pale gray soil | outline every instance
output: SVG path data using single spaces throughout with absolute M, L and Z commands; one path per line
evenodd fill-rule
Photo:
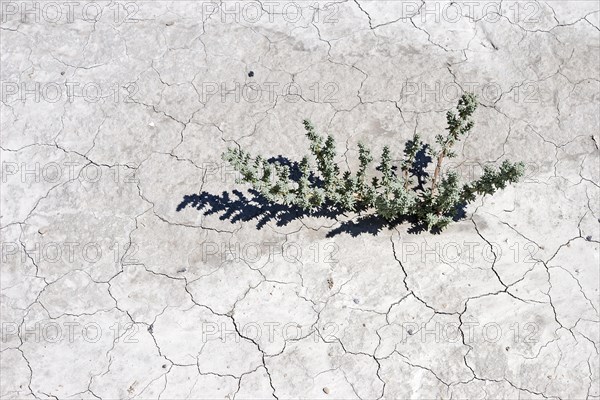
M 1 321 L 1 398 L 12 399 L 198 399 L 202 398 L 413 399 L 596 399 L 600 398 L 599 187 L 600 6 L 597 1 L 439 2 L 358 0 L 333 2 L 82 2 L 75 6 L 44 2 L 2 2 L 1 44 L 2 66 Z M 440 234 L 410 233 L 410 226 L 352 225 L 357 217 L 250 218 L 257 208 L 235 194 L 235 176 L 219 157 L 226 147 L 239 145 L 260 154 L 298 159 L 309 150 L 301 121 L 308 117 L 321 132 L 332 133 L 340 146 L 339 166 L 355 169 L 359 139 L 379 152 L 386 143 L 400 159 L 404 142 L 417 130 L 428 142 L 445 129 L 445 115 L 465 89 L 476 92 L 481 102 L 474 131 L 457 147 L 458 156 L 447 164 L 466 180 L 480 175 L 482 166 L 508 159 L 528 164 L 524 181 L 468 206 L 466 218 Z M 183 203 L 185 195 L 212 194 L 204 211 Z

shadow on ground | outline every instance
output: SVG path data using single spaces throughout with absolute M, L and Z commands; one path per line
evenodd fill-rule
M 288 206 L 270 202 L 255 190 L 249 189 L 247 195 L 236 189 L 231 192 L 224 192 L 219 195 L 212 194 L 205 191 L 198 194 L 185 195 L 182 202 L 177 206 L 177 212 L 188 207 L 193 207 L 207 215 L 218 214 L 220 220 L 228 220 L 233 223 L 241 221 L 245 222 L 256 221 L 256 229 L 262 229 L 267 223 L 272 222 L 277 226 L 285 226 L 293 221 L 307 216 L 327 219 L 333 222 L 346 214 L 328 204 L 319 210 L 312 212 L 307 212 L 296 206 Z M 344 221 L 328 232 L 327 236 L 331 237 L 343 233 L 347 233 L 354 236 L 366 233 L 375 235 L 385 228 L 391 228 L 399 223 L 392 223 L 373 215 L 365 215 L 351 221 Z
M 331 204 L 325 204 L 320 210 L 308 212 L 296 206 L 270 202 L 256 190 L 249 189 L 247 195 L 236 189 L 230 193 L 225 191 L 220 194 L 212 194 L 205 191 L 198 194 L 185 195 L 182 202 L 177 206 L 177 212 L 191 206 L 206 215 L 219 215 L 219 220 L 228 220 L 233 223 L 241 221 L 245 222 L 256 221 L 256 229 L 262 229 L 267 223 L 272 222 L 277 226 L 285 226 L 293 221 L 307 216 L 339 221 L 339 217 L 348 217 L 345 211 Z M 326 237 L 331 237 L 344 233 L 348 234 L 354 237 L 364 234 L 375 235 L 385 229 L 390 229 L 403 223 L 410 223 L 409 233 L 419 233 L 426 230 L 426 226 L 420 221 L 409 218 L 401 218 L 395 221 L 388 221 L 373 214 L 359 215 L 355 219 L 341 222 L 329 231 Z M 427 155 L 427 149 L 425 145 L 418 153 L 410 173 L 416 178 L 418 190 L 422 190 L 428 174 L 425 170 L 432 158 Z M 271 163 L 278 163 L 289 167 L 291 180 L 298 181 L 301 175 L 297 161 L 293 162 L 286 158 L 279 156 L 267 160 Z M 320 180 L 315 177 L 310 177 L 314 185 L 321 185 Z

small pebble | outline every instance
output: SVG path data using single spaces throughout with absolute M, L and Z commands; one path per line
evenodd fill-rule
M 355 304 L 359 304 L 360 303 L 359 299 L 355 298 L 354 297 L 353 301 Z
M 249 71 L 248 73 L 248 77 L 253 77 L 254 76 L 254 72 L 253 71 Z
M 330 392 L 330 391 L 328 387 L 324 387 L 323 390 L 323 391 L 325 394 L 329 394 Z
M 593 240 L 592 239 L 592 237 L 593 236 L 590 235 L 586 236 L 586 240 L 589 241 Z
M 65 71 L 61 71 L 60 75 L 61 74 L 63 77 L 65 75 Z

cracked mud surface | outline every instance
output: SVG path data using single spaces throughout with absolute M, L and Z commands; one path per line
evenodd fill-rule
M 42 3 L 2 2 L 2 84 L 1 305 L 2 337 L 0 353 L 2 399 L 215 399 L 321 398 L 342 399 L 596 399 L 600 398 L 600 240 L 599 101 L 600 7 L 595 1 L 434 3 L 356 0 L 327 3 L 146 2 L 81 4 L 59 18 Z M 307 149 L 301 122 L 308 117 L 320 131 L 334 134 L 340 146 L 339 165 L 355 168 L 358 140 L 368 142 L 377 153 L 387 143 L 399 159 L 400 145 L 417 131 L 430 141 L 445 128 L 445 112 L 454 106 L 461 90 L 473 90 L 481 99 L 474 132 L 462 142 L 451 165 L 466 179 L 507 158 L 528 164 L 524 181 L 468 207 L 466 217 L 439 235 L 410 233 L 406 225 L 373 233 L 348 219 L 255 217 L 259 208 L 237 195 L 233 172 L 221 165 L 219 154 L 236 144 L 257 153 L 299 159 Z M 180 206 L 185 197 L 206 191 L 216 197 L 211 210 Z

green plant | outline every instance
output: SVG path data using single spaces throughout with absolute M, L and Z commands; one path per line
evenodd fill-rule
M 517 182 L 524 172 L 524 163 L 504 161 L 498 169 L 488 166 L 484 167 L 483 175 L 475 181 L 461 185 L 457 174 L 453 171 L 442 173 L 444 159 L 456 157 L 452 147 L 474 127 L 472 117 L 477 107 L 476 97 L 468 92 L 459 99 L 456 111 L 447 111 L 447 133 L 436 137 L 436 149 L 422 142 L 417 133 L 404 145 L 404 155 L 399 168 L 393 165 L 390 148 L 385 145 L 375 176 L 368 180 L 368 168 L 373 160 L 372 152 L 362 143 L 358 143 L 359 167 L 354 175 L 349 171 L 341 172 L 335 161 L 336 149 L 334 137 L 329 135 L 325 138 L 317 133 L 311 123 L 305 119 L 304 125 L 310 145 L 310 151 L 316 163 L 316 170 L 311 167 L 309 158 L 305 156 L 296 166 L 298 178 L 292 179 L 290 167 L 277 162 L 272 163 L 261 157 L 253 157 L 247 152 L 238 148 L 229 149 L 223 155 L 223 159 L 231 164 L 240 174 L 239 182 L 248 183 L 269 201 L 297 207 L 310 213 L 324 207 L 336 208 L 341 212 L 347 211 L 360 212 L 371 210 L 386 220 L 392 222 L 409 219 L 426 226 L 427 230 L 442 229 L 459 216 L 459 211 L 467 204 L 475 200 L 477 195 L 490 195 L 512 183 Z M 419 152 L 436 161 L 431 179 L 416 163 Z M 413 178 L 420 175 L 421 179 L 416 183 Z

